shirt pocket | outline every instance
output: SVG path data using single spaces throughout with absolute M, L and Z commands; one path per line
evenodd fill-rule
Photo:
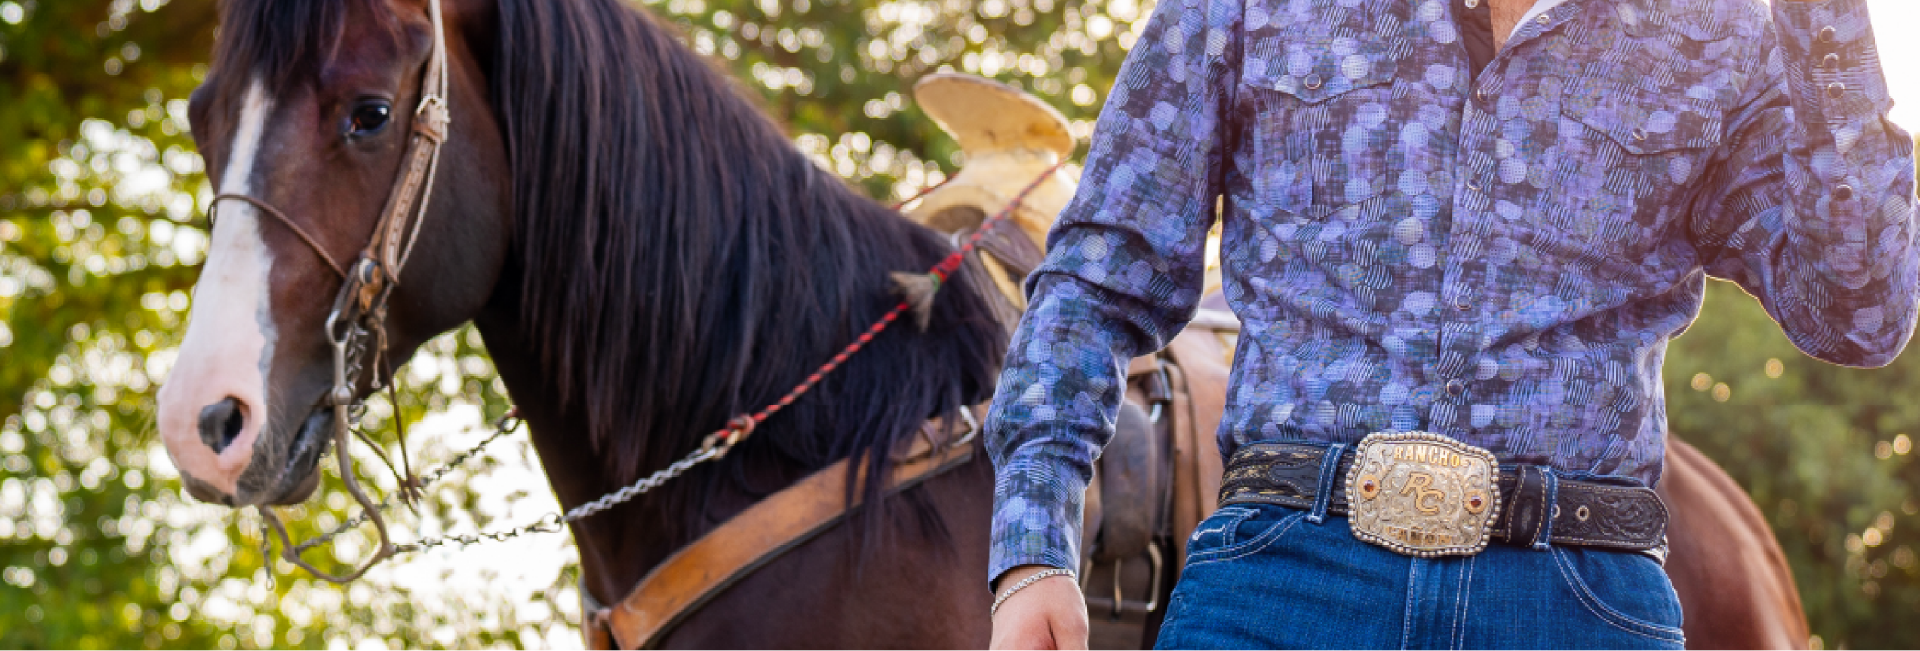
M 1406 48 L 1395 48 L 1392 41 L 1280 34 L 1249 40 L 1242 66 L 1241 89 L 1255 167 L 1248 176 L 1256 196 L 1268 211 L 1317 221 L 1390 189 L 1390 151 L 1397 135 L 1389 115 L 1393 84 Z
M 1562 151 L 1585 151 L 1573 189 L 1588 198 L 1607 199 L 1606 205 L 1629 209 L 1636 215 L 1666 211 L 1685 199 L 1684 193 L 1702 176 L 1704 165 L 1722 142 L 1724 109 L 1716 99 L 1699 97 L 1682 81 L 1658 88 L 1641 85 L 1647 74 L 1621 66 L 1608 66 L 1576 79 L 1562 103 L 1562 116 L 1582 127 L 1578 130 L 1563 129 L 1562 137 L 1577 137 L 1578 147 L 1561 147 Z
M 1681 230 L 1706 168 L 1722 140 L 1724 107 L 1715 99 L 1695 97 L 1684 80 L 1660 87 L 1650 75 L 1626 65 L 1600 64 L 1569 83 L 1562 95 L 1557 140 L 1536 162 L 1548 170 L 1548 191 L 1538 196 L 1536 226 L 1564 251 L 1583 252 L 1607 277 L 1636 272 L 1641 262 Z

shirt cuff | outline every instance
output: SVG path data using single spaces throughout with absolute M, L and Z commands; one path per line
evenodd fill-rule
M 996 471 L 995 502 L 991 533 L 989 584 L 1012 568 L 1024 565 L 1038 565 L 1069 569 L 1077 569 L 1083 524 L 1083 506 L 1087 481 L 1070 464 L 1060 460 L 1049 460 L 1040 454 L 1014 457 Z
M 1784 62 L 1785 72 L 1801 123 L 1824 124 L 1838 129 L 1857 124 L 1864 119 L 1876 119 L 1891 111 L 1892 99 L 1880 62 L 1866 0 L 1823 0 L 1815 1 L 1776 1 L 1771 4 Z

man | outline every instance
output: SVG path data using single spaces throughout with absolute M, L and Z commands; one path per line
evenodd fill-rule
M 1666 344 L 1697 316 L 1706 274 L 1736 282 L 1757 298 L 1805 353 L 1841 365 L 1884 366 L 1903 348 L 1915 325 L 1916 269 L 1913 141 L 1886 119 L 1890 104 L 1863 0 L 1399 0 L 1161 0 L 1106 100 L 1078 195 L 1051 232 L 1047 262 L 1027 280 L 1031 306 L 1015 336 L 987 430 L 998 473 L 990 580 L 995 588 L 994 647 L 1084 646 L 1086 615 L 1073 579 L 1089 466 L 1112 431 L 1127 359 L 1162 347 L 1185 325 L 1201 296 L 1204 241 L 1221 198 L 1225 296 L 1244 322 L 1220 442 L 1229 459 L 1222 507 L 1197 529 L 1159 641 L 1166 648 L 1682 647 L 1681 611 L 1663 569 L 1665 511 L 1649 488 L 1660 478 L 1666 430 L 1660 370 Z

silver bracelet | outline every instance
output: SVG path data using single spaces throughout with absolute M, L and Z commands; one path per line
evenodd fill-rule
M 993 603 L 990 609 L 990 618 L 997 614 L 998 609 L 1011 597 L 1016 593 L 1030 586 L 1040 580 L 1051 577 L 1064 575 L 1070 577 L 1074 575 L 1074 571 L 1058 568 L 1050 568 L 1035 573 L 1009 587 L 1000 594 Z

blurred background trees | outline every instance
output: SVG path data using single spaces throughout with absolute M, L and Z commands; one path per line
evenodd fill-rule
M 170 366 L 207 240 L 202 214 L 210 194 L 186 129 L 185 96 L 199 82 L 214 35 L 214 0 L 0 0 L 0 647 L 190 647 L 577 646 L 572 553 L 564 536 L 405 557 L 346 589 L 266 569 L 253 516 L 187 502 L 152 430 L 152 394 Z M 1920 573 L 1920 467 L 1913 450 L 1920 426 L 1920 354 L 1878 371 L 1849 370 L 1798 355 L 1751 299 L 1726 284 L 1712 283 L 1701 321 L 1674 345 L 1667 369 L 1672 427 L 1721 463 L 1752 492 L 1790 556 L 1815 631 L 1827 647 L 1912 647 L 1920 644 Z M 883 198 L 900 198 L 957 170 L 957 150 L 910 102 L 911 81 L 940 68 L 978 73 L 1021 86 L 1063 110 L 1083 137 L 1152 3 L 1135 0 L 650 0 L 645 6 L 763 98 L 765 107 L 819 163 Z M 401 417 L 416 423 L 414 459 L 431 465 L 476 441 L 507 403 L 475 336 L 461 330 L 432 342 L 408 369 Z M 487 459 L 449 477 L 421 516 L 404 515 L 401 536 L 527 521 L 554 507 L 542 474 L 522 439 L 496 443 Z M 287 515 L 323 528 L 343 517 L 347 501 L 331 481 L 312 504 Z M 393 405 L 376 403 L 372 426 L 395 417 Z M 366 545 L 351 538 L 336 551 L 349 555 Z

